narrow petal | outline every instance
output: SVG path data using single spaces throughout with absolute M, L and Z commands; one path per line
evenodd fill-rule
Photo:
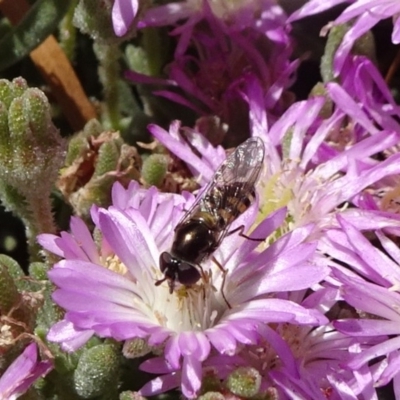
M 52 234 L 41 234 L 37 236 L 37 240 L 40 245 L 47 250 L 61 257 L 65 257 L 64 252 L 59 246 L 60 237 Z
M 186 356 L 183 358 L 182 373 L 182 393 L 188 398 L 195 398 L 201 386 L 202 380 L 202 366 L 200 361 L 194 356 Z
M 400 337 L 395 337 L 377 345 L 365 350 L 361 353 L 353 358 L 348 364 L 349 367 L 353 369 L 358 369 L 367 362 L 383 355 L 389 354 L 391 352 L 400 349 Z
M 366 336 L 393 335 L 400 335 L 400 327 L 398 321 L 372 320 L 367 320 L 361 319 L 357 320 L 349 319 L 351 320 L 334 321 L 333 323 L 335 327 L 341 332 L 355 337 Z
M 122 36 L 126 34 L 132 23 L 137 13 L 138 9 L 138 0 L 115 0 L 112 9 L 112 20 L 115 34 L 118 36 Z
M 179 386 L 179 377 L 177 373 L 173 374 L 170 374 L 155 378 L 146 384 L 140 389 L 139 393 L 143 396 L 153 396 L 158 394 L 167 392 Z
M 135 214 L 135 219 L 129 218 L 127 214 L 114 208 L 111 208 L 107 211 L 104 210 L 100 212 L 99 219 L 100 226 L 104 234 L 105 238 L 123 263 L 128 267 L 133 276 L 137 277 L 141 275 L 142 271 L 147 271 L 151 272 L 151 267 L 158 265 L 158 257 L 159 253 L 147 224 L 141 215 L 138 210 L 131 209 L 129 213 L 131 217 Z
M 47 335 L 47 339 L 52 342 L 62 343 L 62 349 L 68 352 L 73 352 L 81 347 L 93 336 L 94 332 L 93 330 L 81 330 L 76 328 L 71 322 L 66 320 L 62 320 L 53 325 L 50 329 Z

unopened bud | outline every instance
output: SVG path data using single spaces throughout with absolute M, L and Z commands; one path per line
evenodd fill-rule
M 119 397 L 119 400 L 146 400 L 146 397 L 144 397 L 138 393 L 137 392 L 125 391 L 126 392 L 122 392 Z
M 98 154 L 97 162 L 95 167 L 94 176 L 97 177 L 101 176 L 109 172 L 117 170 L 120 152 L 121 145 L 122 143 L 115 141 L 106 141 L 100 146 Z
M 222 393 L 216 392 L 208 392 L 198 397 L 198 400 L 225 400 L 226 398 Z
M 5 106 L 8 109 L 11 103 L 15 96 L 14 93 L 13 84 L 9 81 L 5 79 L 0 79 L 0 98 L 2 102 Z
M 153 154 L 149 156 L 144 160 L 142 170 L 142 177 L 145 182 L 149 185 L 160 186 L 162 183 L 167 172 L 168 160 L 167 156 L 159 154 Z
M 335 26 L 330 29 L 328 39 L 326 43 L 324 54 L 321 59 L 320 71 L 324 82 L 326 83 L 334 80 L 334 75 L 333 68 L 336 52 L 342 42 L 344 37 L 350 28 L 350 24 L 344 24 Z M 376 52 L 374 38 L 371 32 L 366 32 L 359 38 L 355 42 L 352 49 L 352 54 L 361 55 L 365 55 L 372 60 L 376 60 Z
M 240 367 L 230 374 L 227 380 L 226 385 L 229 390 L 236 395 L 248 398 L 256 395 L 259 391 L 261 383 L 261 376 L 257 370 L 253 368 L 247 367 Z
M 126 340 L 123 346 L 123 355 L 127 358 L 134 358 L 141 357 L 149 353 L 152 349 L 148 344 L 146 340 L 141 338 L 134 338 L 136 339 Z

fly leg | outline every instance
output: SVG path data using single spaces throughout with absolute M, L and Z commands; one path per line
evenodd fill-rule
M 239 232 L 238 235 L 246 239 L 253 241 L 257 241 L 261 242 L 265 240 L 265 238 L 253 238 L 248 236 L 243 233 L 245 227 L 244 225 L 240 225 L 240 226 L 232 230 L 227 233 L 227 236 L 229 236 L 237 232 Z
M 227 305 L 230 310 L 232 307 L 226 298 L 224 291 L 226 276 L 228 272 L 218 261 L 213 255 L 211 258 L 212 260 L 218 267 L 221 270 L 223 278 L 222 276 L 222 278 L 221 293 L 223 298 Z

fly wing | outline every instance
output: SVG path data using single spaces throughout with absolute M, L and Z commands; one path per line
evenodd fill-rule
M 227 230 L 232 222 L 243 212 L 248 208 L 254 198 L 255 186 L 260 174 L 262 168 L 265 148 L 262 140 L 258 137 L 254 137 L 247 140 L 236 148 L 219 167 L 215 173 L 212 179 L 203 192 L 199 195 L 190 209 L 185 215 L 177 228 L 200 212 L 208 213 L 221 222 L 221 239 L 224 237 Z
M 239 183 L 244 195 L 251 189 L 253 189 L 262 169 L 265 148 L 262 140 L 258 137 L 254 137 L 247 140 L 236 148 L 234 152 L 230 154 L 217 170 L 213 178 L 213 183 L 219 187 L 223 187 Z
M 214 181 L 219 189 L 223 194 L 220 206 L 220 214 L 225 218 L 227 227 L 242 213 L 247 209 L 254 200 L 255 194 L 255 185 L 260 175 L 262 169 L 265 149 L 262 140 L 257 137 L 249 139 L 239 146 L 226 160 L 217 171 L 214 177 Z

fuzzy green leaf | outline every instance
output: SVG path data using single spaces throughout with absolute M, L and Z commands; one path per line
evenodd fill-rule
M 7 34 L 0 40 L 0 71 L 10 66 L 24 58 L 48 36 L 56 29 L 59 23 L 67 11 L 72 0 L 38 0 L 30 9 L 21 22 L 17 25 Z

